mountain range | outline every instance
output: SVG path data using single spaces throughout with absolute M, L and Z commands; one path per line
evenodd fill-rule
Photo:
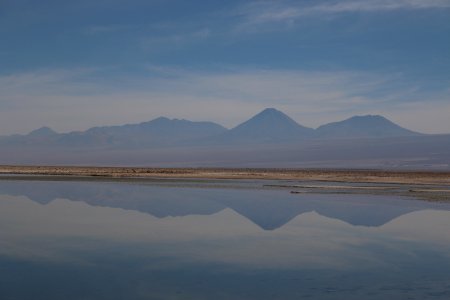
M 205 144 L 209 145 L 264 144 L 294 142 L 309 139 L 361 138 L 403 136 L 416 136 L 421 134 L 401 127 L 381 116 L 356 116 L 340 122 L 331 123 L 321 126 L 315 130 L 301 125 L 282 112 L 273 108 L 267 108 L 250 119 L 229 130 L 218 124 L 211 122 L 198 122 L 160 117 L 150 121 L 137 124 L 129 124 L 121 126 L 112 126 L 94 127 L 84 131 L 77 131 L 66 133 L 58 133 L 47 127 L 43 127 L 35 130 L 26 135 L 16 135 L 0 138 L 0 145 L 17 144 L 17 145 L 87 147 L 129 148 L 144 147 L 155 147 Z
M 66 133 L 58 133 L 47 127 L 43 127 L 35 130 L 26 135 L 16 135 L 0 138 L 0 144 L 16 144 L 40 146 L 50 146 L 89 147 L 141 147 L 164 146 L 178 144 L 182 144 L 190 140 L 194 140 L 223 133 L 227 129 L 213 122 L 194 122 L 186 120 L 170 119 L 164 117 L 160 117 L 150 121 L 137 124 L 128 124 L 121 126 L 112 126 L 94 127 L 84 131 L 77 131 Z
M 47 127 L 39 128 L 25 135 L 15 135 L 0 137 L 0 164 L 61 165 L 111 165 L 177 167 L 238 167 L 303 168 L 350 168 L 427 169 L 450 170 L 450 134 L 438 135 L 422 134 L 402 127 L 381 116 L 371 115 L 352 117 L 343 121 L 326 124 L 314 129 L 302 126 L 282 112 L 273 108 L 268 108 L 230 130 L 214 122 L 199 122 L 161 117 L 147 122 L 117 126 L 94 127 L 84 131 L 77 131 L 66 133 L 58 133 Z

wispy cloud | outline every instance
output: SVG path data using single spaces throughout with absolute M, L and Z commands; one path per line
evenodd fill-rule
M 348 1 L 340 1 L 321 4 L 309 7 L 305 11 L 314 12 L 332 13 L 351 12 L 358 12 L 385 11 L 405 9 L 425 9 L 446 8 L 450 7 L 450 0 L 350 0 Z
M 261 1 L 251 2 L 240 7 L 235 13 L 242 18 L 242 22 L 237 26 L 241 29 L 251 29 L 255 26 L 270 23 L 280 23 L 291 24 L 301 18 L 322 15 L 333 15 L 347 13 L 364 12 L 368 13 L 373 12 L 403 10 L 438 9 L 450 9 L 450 0 L 344 0 L 342 1 L 314 1 L 310 2 L 288 1 Z

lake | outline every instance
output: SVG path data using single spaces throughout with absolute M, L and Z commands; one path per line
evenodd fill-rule
M 2 179 L 0 183 L 0 299 L 292 299 L 450 299 L 450 204 L 383 195 L 333 194 L 291 194 L 288 189 L 263 187 L 267 181 L 249 180 L 162 180 L 125 181 L 29 180 Z

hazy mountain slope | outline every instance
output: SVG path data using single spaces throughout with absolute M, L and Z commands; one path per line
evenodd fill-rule
M 339 122 L 335 122 L 323 125 L 316 129 L 315 133 L 317 137 L 326 138 L 349 138 L 372 137 L 381 137 L 404 136 L 420 135 L 421 134 L 404 128 L 379 115 L 367 115 L 365 116 L 355 116 Z
M 327 168 L 371 168 L 404 169 L 425 169 L 450 170 L 450 135 L 421 135 L 404 137 L 339 139 L 330 140 L 326 139 L 314 139 L 288 144 L 276 143 L 256 146 L 252 144 L 242 145 L 211 145 L 147 148 L 124 148 L 120 149 L 82 148 L 33 147 L 0 146 L 0 164 L 61 165 L 115 165 L 169 167 L 263 167 L 286 168 L 308 168 L 312 167 Z

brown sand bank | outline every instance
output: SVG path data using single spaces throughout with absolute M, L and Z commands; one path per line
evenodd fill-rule
M 0 174 L 33 175 L 74 176 L 93 177 L 98 176 L 102 177 L 125 178 L 194 178 L 217 179 L 261 179 L 284 180 L 299 180 L 355 183 L 374 183 L 411 184 L 415 185 L 420 184 L 445 186 L 450 185 L 450 172 L 405 171 L 365 170 L 336 170 L 314 169 L 302 169 L 298 170 L 290 169 L 253 169 L 189 168 L 144 168 L 122 167 L 88 167 L 66 166 L 0 166 Z

